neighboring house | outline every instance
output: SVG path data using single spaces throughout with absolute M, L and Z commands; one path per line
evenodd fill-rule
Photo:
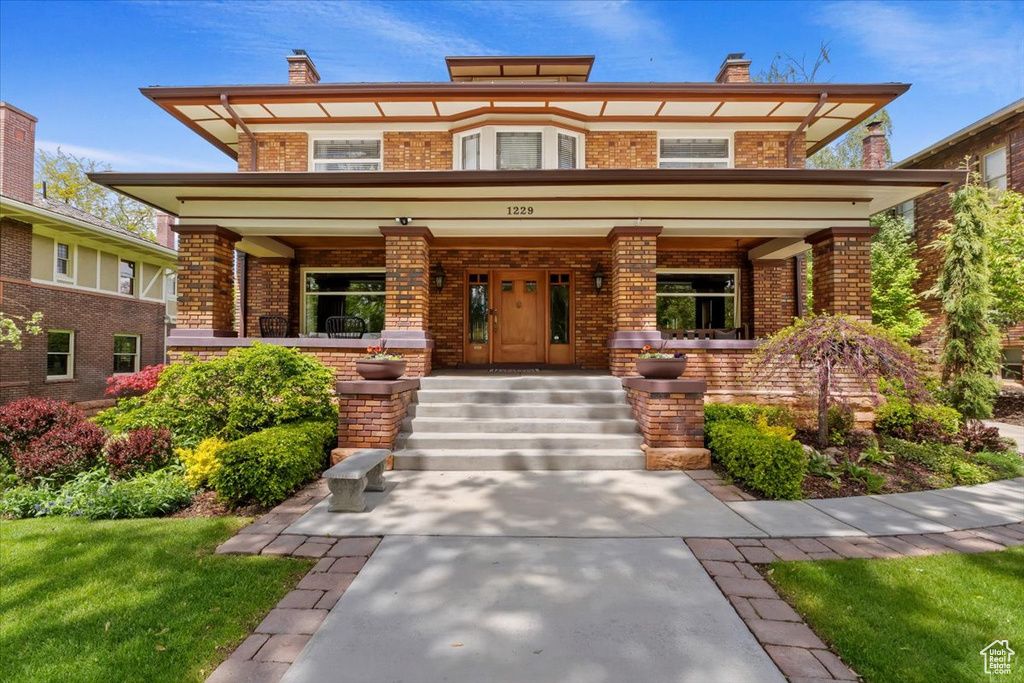
M 42 335 L 24 335 L 22 350 L 0 347 L 0 404 L 29 395 L 79 402 L 102 400 L 108 376 L 119 373 L 131 373 L 147 365 L 163 362 L 166 326 L 173 324 L 176 304 L 171 300 L 177 252 L 59 201 L 44 197 L 33 190 L 35 117 L 5 103 L 0 103 L 0 276 L 0 311 L 21 316 L 42 311 Z M 164 239 L 173 238 L 162 221 Z
M 906 91 L 907 84 L 750 83 L 748 59 L 730 54 L 713 83 L 604 83 L 588 81 L 593 57 L 448 57 L 449 82 L 324 84 L 307 54 L 290 55 L 288 85 L 148 87 L 142 93 L 238 163 L 238 173 L 98 173 L 92 179 L 179 217 L 179 323 L 168 340 L 172 359 L 186 352 L 209 356 L 250 342 L 276 319 L 287 344 L 320 356 L 344 379 L 355 378 L 354 361 L 376 335 L 409 360 L 409 377 L 423 376 L 436 368 L 517 364 L 577 367 L 630 375 L 639 349 L 650 342 L 689 354 L 687 377 L 707 380 L 710 400 L 743 400 L 752 394 L 738 379 L 759 339 L 791 323 L 802 300 L 802 254 L 813 249 L 814 303 L 821 310 L 870 319 L 870 215 L 961 179 L 962 174 L 945 170 L 884 170 L 879 162 L 885 139 L 876 133 L 866 141 L 869 170 L 806 170 L 804 160 Z M 329 319 L 344 317 L 354 338 L 327 338 Z M 235 284 L 243 313 L 233 329 Z M 232 267 L 234 250 L 241 252 L 237 274 Z
M 893 166 L 905 170 L 962 168 L 966 159 L 979 174 L 983 182 L 991 188 L 1024 192 L 1024 98 L 960 130 Z M 919 292 L 927 291 L 935 285 L 942 266 L 942 252 L 924 248 L 939 238 L 943 221 L 951 221 L 953 216 L 947 187 L 899 204 L 896 210 L 907 219 L 914 231 L 922 275 L 918 284 Z M 1001 372 L 1003 379 L 1020 382 L 1022 377 L 1022 347 L 1024 343 L 1024 322 L 1005 330 Z M 938 348 L 942 326 L 941 302 L 935 297 L 922 299 L 922 308 L 931 319 L 920 337 L 924 347 Z

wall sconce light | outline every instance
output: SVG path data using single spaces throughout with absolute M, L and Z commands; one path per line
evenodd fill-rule
M 432 269 L 431 276 L 437 291 L 441 292 L 444 286 L 446 278 L 446 274 L 441 265 L 438 264 Z
M 596 292 L 600 292 L 603 286 L 605 275 L 600 265 L 598 265 L 593 273 L 594 284 Z

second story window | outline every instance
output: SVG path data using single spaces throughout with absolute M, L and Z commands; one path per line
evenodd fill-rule
M 731 164 L 730 149 L 730 142 L 728 138 L 661 138 L 659 142 L 659 168 L 696 169 L 728 168 Z
M 558 169 L 573 169 L 577 168 L 577 137 L 559 132 L 557 141 L 558 145 Z
M 382 145 L 380 139 L 321 139 L 313 141 L 313 170 L 321 172 L 340 171 L 382 171 Z
M 501 170 L 536 170 L 542 168 L 543 154 L 543 137 L 541 132 L 497 132 L 496 137 L 496 169 Z
M 461 151 L 462 159 L 462 170 L 478 170 L 480 167 L 480 145 L 481 137 L 479 133 L 473 135 L 469 135 L 462 138 L 462 147 Z
M 118 291 L 122 294 L 134 296 L 135 292 L 135 288 L 136 266 L 135 262 L 121 259 L 119 267 L 119 287 Z
M 71 279 L 73 276 L 72 265 L 73 267 L 70 245 L 62 243 L 57 243 L 56 248 L 56 272 L 57 276 L 63 279 Z
M 1004 147 L 991 151 L 983 156 L 982 170 L 985 184 L 988 188 L 1000 190 L 1007 190 L 1007 149 Z
M 894 211 L 895 215 L 903 218 L 907 230 L 907 234 L 913 236 L 915 232 L 914 221 L 915 223 L 915 200 L 910 200 L 897 205 Z

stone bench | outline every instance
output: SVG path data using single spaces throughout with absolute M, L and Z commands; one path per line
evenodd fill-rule
M 332 512 L 361 512 L 365 510 L 364 491 L 379 492 L 384 491 L 384 471 L 390 451 L 386 449 L 362 449 L 328 469 L 322 476 L 327 480 L 331 495 L 328 510 Z

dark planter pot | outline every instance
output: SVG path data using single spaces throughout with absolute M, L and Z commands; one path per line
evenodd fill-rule
M 647 379 L 678 379 L 684 372 L 686 365 L 686 356 L 675 358 L 638 358 L 636 361 L 636 370 L 643 377 Z
M 407 364 L 405 360 L 358 359 L 356 359 L 356 371 L 363 379 L 372 380 L 397 380 L 405 373 Z

